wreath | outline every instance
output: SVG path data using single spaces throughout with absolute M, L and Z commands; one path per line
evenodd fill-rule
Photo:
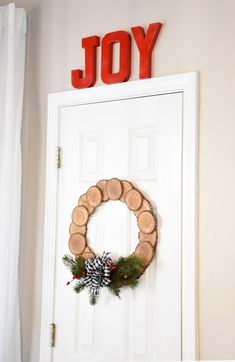
M 70 237 L 68 243 L 70 252 L 75 256 L 66 255 L 62 258 L 64 263 L 72 273 L 73 279 L 66 284 L 68 285 L 75 280 L 74 291 L 79 294 L 83 289 L 88 288 L 90 303 L 95 305 L 100 294 L 100 287 L 107 287 L 116 296 L 120 298 L 121 289 L 126 287 L 135 288 L 138 284 L 139 277 L 143 274 L 151 262 L 154 256 L 157 242 L 157 219 L 153 212 L 153 209 L 150 203 L 134 185 L 128 181 L 114 178 L 109 180 L 101 180 L 94 186 L 90 187 L 86 193 L 79 198 L 78 205 L 74 209 L 72 213 L 72 222 L 69 228 Z M 139 241 L 133 253 L 126 257 L 121 256 L 118 260 L 113 261 L 109 252 L 103 252 L 102 256 L 96 255 L 92 249 L 88 246 L 86 235 L 89 218 L 96 208 L 109 200 L 119 200 L 125 203 L 128 207 L 136 216 L 139 229 L 138 237 Z

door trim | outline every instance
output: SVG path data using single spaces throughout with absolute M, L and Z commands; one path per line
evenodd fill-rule
M 198 234 L 198 106 L 199 73 L 194 72 L 130 82 L 100 87 L 49 94 L 48 99 L 47 151 L 46 172 L 45 218 L 44 227 L 43 284 L 42 297 L 40 355 L 40 362 L 51 362 L 50 333 L 50 327 L 53 320 L 54 286 L 55 255 L 56 245 L 56 204 L 57 187 L 56 148 L 58 144 L 58 130 L 61 107 L 111 101 L 144 96 L 161 95 L 172 93 L 183 93 L 183 126 L 182 191 L 182 360 L 198 360 L 198 248 L 197 244 Z

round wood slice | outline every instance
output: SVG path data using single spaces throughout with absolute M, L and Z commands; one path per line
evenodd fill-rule
M 84 250 L 86 246 L 86 240 L 85 236 L 79 233 L 72 234 L 69 240 L 69 248 L 72 254 L 77 255 L 81 255 Z
M 142 266 L 140 269 L 140 276 L 144 273 L 147 267 L 148 266 Z
M 102 202 L 102 194 L 100 189 L 96 186 L 91 186 L 87 192 L 86 197 L 86 198 L 89 205 L 95 208 L 101 204 Z
M 141 231 L 148 234 L 153 232 L 156 226 L 155 221 L 153 214 L 149 211 L 144 211 L 138 216 L 137 223 Z
M 154 233 L 146 234 L 142 232 L 139 233 L 139 238 L 140 242 L 144 242 L 146 241 L 150 243 L 153 247 L 155 247 L 157 243 L 157 234 L 156 230 L 154 231 L 152 232 Z
M 102 191 L 102 201 L 108 201 L 109 199 L 109 197 L 107 191 L 107 180 L 99 180 L 101 181 L 97 182 L 96 186 Z
M 108 195 L 111 200 L 119 200 L 122 195 L 122 184 L 120 180 L 115 178 L 108 180 L 107 185 L 107 191 Z
M 125 202 L 130 210 L 136 211 L 136 210 L 140 209 L 140 208 L 142 204 L 143 198 L 140 192 L 134 189 L 133 189 L 128 192 L 127 193 L 125 197 Z
M 70 234 L 69 245 L 70 251 L 77 257 L 82 255 L 86 260 L 95 256 L 95 254 L 92 249 L 88 246 L 86 238 L 87 224 L 89 220 L 89 216 L 103 201 L 114 200 L 120 200 L 125 202 L 130 210 L 132 210 L 137 218 L 137 222 L 140 230 L 138 237 L 139 237 L 139 243 L 136 247 L 135 251 L 131 254 L 141 258 L 143 263 L 140 273 L 141 276 L 150 263 L 154 254 L 158 236 L 157 231 L 157 221 L 153 213 L 151 205 L 143 196 L 139 190 L 134 188 L 130 182 L 114 178 L 109 180 L 99 180 L 96 185 L 89 188 L 86 194 L 83 195 L 79 198 L 78 205 L 72 212 L 72 222 L 69 229 Z
M 79 226 L 73 223 L 71 223 L 69 228 L 69 232 L 71 236 L 72 235 L 76 233 L 79 233 L 85 235 L 86 233 L 87 228 L 86 225 L 82 226 Z
M 78 206 L 73 210 L 72 215 L 72 219 L 73 223 L 74 223 L 79 226 L 83 226 L 86 225 L 87 221 L 88 221 L 89 215 L 88 211 L 85 206 Z
M 127 181 L 123 180 L 125 181 L 122 181 L 122 185 L 123 191 L 122 195 L 120 199 L 121 201 L 125 202 L 125 197 L 128 191 L 131 191 L 129 190 L 133 189 L 133 187 L 131 183 Z
M 139 214 L 144 211 L 151 211 L 151 206 L 149 202 L 145 199 L 144 198 L 141 206 L 137 211 L 134 211 L 135 216 L 138 218 Z
M 90 215 L 91 214 L 92 214 L 94 210 L 94 208 L 88 204 L 90 203 L 87 202 L 86 195 L 85 193 L 84 195 L 83 195 L 79 198 L 78 205 L 81 206 L 85 206 L 87 209 Z
M 91 258 L 95 256 L 95 253 L 88 247 L 86 247 L 81 256 L 85 258 L 86 260 Z
M 148 265 L 153 257 L 154 253 L 154 250 L 150 243 L 146 242 L 142 242 L 137 245 L 137 246 L 134 253 L 135 255 L 136 256 L 141 258 L 143 262 L 143 265 L 146 266 Z

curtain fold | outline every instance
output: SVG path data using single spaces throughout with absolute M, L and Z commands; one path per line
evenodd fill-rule
M 22 118 L 23 90 L 24 84 L 25 51 L 26 39 L 26 13 L 24 9 L 17 9 L 13 3 L 0 8 L 0 361 L 9 362 L 21 362 L 20 324 L 19 309 L 19 289 L 18 272 L 19 250 L 20 222 L 21 176 L 21 146 L 20 142 Z

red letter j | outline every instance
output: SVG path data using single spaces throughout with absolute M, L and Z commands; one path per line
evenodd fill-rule
M 90 87 L 94 85 L 96 81 L 96 47 L 100 45 L 100 41 L 98 36 L 90 36 L 92 37 L 83 38 L 82 41 L 82 46 L 85 50 L 85 77 L 83 78 L 82 79 L 83 71 L 79 69 L 73 70 L 71 72 L 71 76 L 72 84 L 74 88 L 85 88 Z

